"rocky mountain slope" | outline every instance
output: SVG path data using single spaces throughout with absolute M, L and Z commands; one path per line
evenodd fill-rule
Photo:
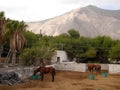
M 90 6 L 85 7 L 70 11 L 71 12 L 66 13 L 63 15 L 52 18 L 47 20 L 36 22 L 31 22 L 27 23 L 28 25 L 28 29 L 33 32 L 37 34 L 42 33 L 44 35 L 48 35 L 55 36 L 63 33 L 67 33 L 69 29 L 75 28 L 74 29 L 78 30 L 81 36 L 90 37 L 95 37 L 99 35 L 103 35 L 110 36 L 112 38 L 116 39 L 120 39 L 120 10 L 108 10 L 102 9 L 94 6 L 88 5 Z

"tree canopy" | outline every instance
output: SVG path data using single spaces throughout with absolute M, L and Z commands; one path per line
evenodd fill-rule
M 26 29 L 27 24 L 23 21 L 20 21 L 8 19 L 5 18 L 4 13 L 5 12 L 0 12 L 0 23 L 2 23 L 0 29 L 0 36 L 5 37 L 4 41 L 7 42 L 2 46 L 5 48 L 4 51 L 8 53 L 9 48 L 10 49 L 14 51 L 15 49 L 17 52 L 17 57 L 22 61 L 24 65 L 27 65 L 27 62 L 36 62 L 40 60 L 41 58 L 46 59 L 51 59 L 54 54 L 54 51 L 57 50 L 63 50 L 67 52 L 69 57 L 71 60 L 75 57 L 80 58 L 86 58 L 86 57 L 90 58 L 99 57 L 100 55 L 103 56 L 108 57 L 106 58 L 116 59 L 120 60 L 120 40 L 114 40 L 107 36 L 98 36 L 94 38 L 91 38 L 80 36 L 79 32 L 77 30 L 73 29 L 68 30 L 68 33 L 65 33 L 54 37 L 52 36 L 45 36 L 41 34 L 35 34 L 27 30 Z M 1 38 L 0 39 L 0 44 L 3 39 Z M 8 50 L 6 50 L 7 47 Z

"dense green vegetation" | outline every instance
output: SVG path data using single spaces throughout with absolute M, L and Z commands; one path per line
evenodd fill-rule
M 67 34 L 62 34 L 58 36 L 52 37 L 54 36 L 44 36 L 41 34 L 37 34 L 37 35 L 25 29 L 26 25 L 22 20 L 22 22 L 18 21 L 11 20 L 9 19 L 5 19 L 6 21 L 7 22 L 3 25 L 4 29 L 2 32 L 1 36 L 5 37 L 5 43 L 0 42 L 0 46 L 5 48 L 3 51 L 2 56 L 7 56 L 8 52 L 8 50 L 13 48 L 13 44 L 10 44 L 10 42 L 13 42 L 14 38 L 12 38 L 16 36 L 16 32 L 18 36 L 20 33 L 19 40 L 26 41 L 24 42 L 18 41 L 16 42 L 17 44 L 14 49 L 17 51 L 17 62 L 21 63 L 23 65 L 29 65 L 33 64 L 37 65 L 40 60 L 42 59 L 50 61 L 53 56 L 55 51 L 56 50 L 65 50 L 68 54 L 69 58 L 71 58 L 71 60 L 75 57 L 79 59 L 88 58 L 94 58 L 95 60 L 95 62 L 102 62 L 97 59 L 101 58 L 100 56 L 107 58 L 111 58 L 111 60 L 115 59 L 119 60 L 120 58 L 120 40 L 114 40 L 107 36 L 98 36 L 94 38 L 84 37 L 79 34 L 75 29 L 70 29 Z M 2 20 L 4 16 L 2 11 L 0 14 L 1 15 L 0 20 Z M 22 44 L 21 46 L 19 42 L 23 43 Z M 0 38 L 1 42 L 2 40 L 2 38 Z M 5 55 L 4 52 L 7 52 Z M 21 33 L 19 31 L 22 30 Z M 83 59 L 86 60 L 88 59 Z M 24 44 L 24 48 L 23 46 Z M 13 56 L 15 56 L 14 54 Z

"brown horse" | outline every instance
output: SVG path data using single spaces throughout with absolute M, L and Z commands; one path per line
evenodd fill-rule
M 89 71 L 91 72 L 89 73 L 93 73 L 94 70 L 98 73 L 102 72 L 101 71 L 101 65 L 99 64 L 88 64 L 87 66 Z
M 90 71 L 92 74 L 95 67 L 95 65 L 93 64 L 88 64 L 87 66 L 89 71 Z
M 95 70 L 97 73 L 101 73 L 101 66 L 102 65 L 98 64 L 96 65 L 95 66 Z
M 51 67 L 40 67 L 35 70 L 33 75 L 36 75 L 37 72 L 40 72 L 41 77 L 41 81 L 43 81 L 44 75 L 45 74 L 50 73 L 52 77 L 52 82 L 54 82 L 55 70 L 55 68 Z

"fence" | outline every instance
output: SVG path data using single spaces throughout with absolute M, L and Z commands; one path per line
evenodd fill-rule
M 82 63 L 70 62 L 62 62 L 64 63 L 60 63 L 52 65 L 50 65 L 56 68 L 56 70 L 73 71 L 86 72 L 87 70 L 87 64 Z M 38 67 L 17 67 L 15 68 L 0 68 L 0 72 L 9 72 L 13 71 L 17 73 L 19 76 L 19 77 L 24 78 L 26 78 L 32 75 L 34 70 Z M 116 74 L 114 73 L 120 74 L 120 64 L 101 64 L 102 70 L 108 70 L 110 74 L 114 74 L 112 73 Z
M 120 64 L 109 64 L 109 73 L 120 73 Z
M 73 71 L 86 72 L 87 70 L 87 64 L 82 63 L 68 62 L 62 62 L 64 63 L 60 63 L 56 65 L 56 69 L 59 70 L 69 71 Z M 103 70 L 107 70 L 110 74 L 114 74 L 117 73 L 115 74 L 120 74 L 120 64 L 101 64 L 101 69 Z
M 32 75 L 34 70 L 35 70 L 36 67 L 17 67 L 15 68 L 4 68 L 0 69 L 0 72 L 12 72 L 13 71 L 18 74 L 20 78 L 26 78 Z
M 71 71 L 75 71 L 86 72 L 87 68 L 86 69 L 86 64 L 84 64 L 73 62 L 62 62 L 64 63 L 60 63 L 56 65 L 56 69 L 59 70 Z

